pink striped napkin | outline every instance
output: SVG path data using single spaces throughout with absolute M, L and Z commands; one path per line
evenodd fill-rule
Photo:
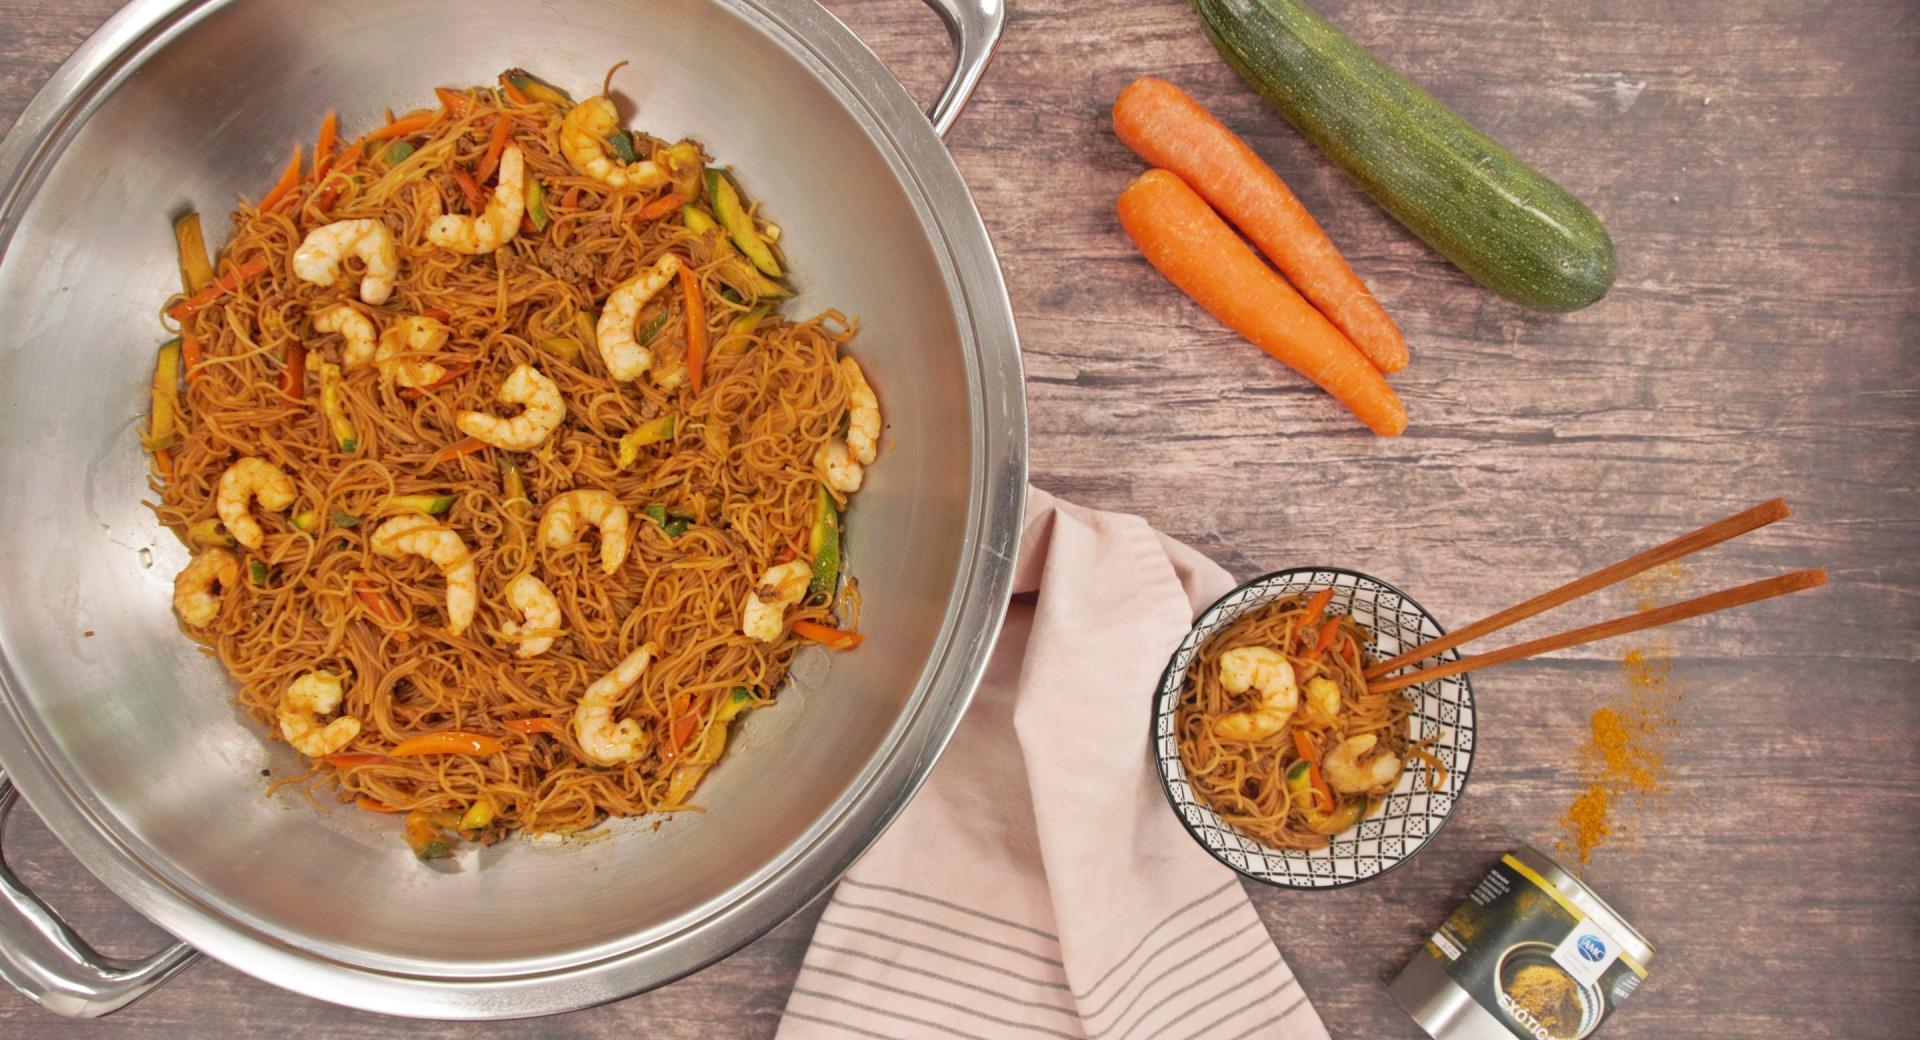
M 1029 498 L 1013 603 L 978 696 L 946 753 L 913 803 L 839 884 L 823 914 L 781 1022 L 779 1039 L 1055 1036 L 1091 1040 L 1260 1037 L 1324 1040 L 1326 1032 L 1233 874 L 1185 835 L 1160 791 L 1148 749 L 1150 699 L 1157 680 L 1196 612 L 1233 587 L 1232 577 L 1197 552 L 1154 531 L 1138 517 L 1085 510 L 1034 489 Z

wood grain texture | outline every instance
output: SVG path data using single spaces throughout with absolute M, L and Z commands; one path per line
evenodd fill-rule
M 1028 364 L 1035 483 L 1087 505 L 1139 513 L 1243 575 L 1313 561 L 1354 565 L 1401 585 L 1455 625 L 1763 498 L 1787 496 L 1798 516 L 1691 562 L 1675 597 L 1815 564 L 1832 570 L 1832 587 L 1665 632 L 1692 725 L 1671 758 L 1665 808 L 1640 814 L 1627 841 L 1601 849 L 1587 877 L 1659 947 L 1650 982 L 1605 1030 L 1605 1037 L 1910 1037 L 1920 1008 L 1920 890 L 1911 862 L 1920 851 L 1920 479 L 1920 106 L 1920 25 L 1909 0 L 1844 0 L 1807 4 L 1464 0 L 1446 5 L 1325 0 L 1321 8 L 1356 37 L 1594 206 L 1616 238 L 1620 281 L 1601 305 L 1558 319 L 1525 313 L 1473 285 L 1378 210 L 1220 64 L 1191 13 L 1177 0 L 1019 0 L 998 59 L 949 142 L 1001 253 Z M 1414 362 L 1395 379 L 1412 419 L 1405 438 L 1375 440 L 1319 392 L 1226 332 L 1154 274 L 1118 233 L 1111 200 L 1140 166 L 1108 131 L 1106 107 L 1125 82 L 1148 71 L 1177 81 L 1248 138 L 1306 202 L 1406 331 Z M 1500 669 L 1476 682 L 1482 730 L 1470 796 L 1428 851 L 1375 884 L 1320 895 L 1254 890 L 1256 904 L 1335 1037 L 1420 1037 L 1381 986 L 1499 853 L 1522 841 L 1550 843 L 1579 778 L 1569 753 L 1599 700 L 1620 689 L 1620 645 L 1603 644 Z M 131 1035 L 726 1037 L 770 1037 L 814 922 L 809 910 L 729 959 L 672 986 L 610 1006 L 530 1023 L 404 1025 L 293 996 L 204 961 L 139 1004 L 101 1023 L 66 1022 L 0 993 L 0 1036 L 31 1038 Z M 9 120 L 113 3 L 0 0 L 0 119 Z M 126 953 L 159 941 L 27 817 L 6 835 L 14 864 L 89 934 Z M 951 61 L 936 21 L 911 0 L 830 0 L 921 97 L 931 97 Z M 1633 599 L 1623 590 L 1553 616 L 1568 625 L 1620 613 Z M 1542 618 L 1512 631 L 1516 639 L 1552 630 Z

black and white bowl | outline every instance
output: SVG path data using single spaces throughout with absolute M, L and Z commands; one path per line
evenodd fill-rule
M 1436 790 L 1427 791 L 1423 769 L 1408 767 L 1378 813 L 1335 836 L 1327 847 L 1312 851 L 1273 849 L 1234 829 L 1200 799 L 1189 784 L 1179 753 L 1175 711 L 1186 672 L 1204 642 L 1245 614 L 1280 599 L 1332 587 L 1328 614 L 1348 614 L 1373 634 L 1366 649 L 1370 657 L 1381 661 L 1445 634 L 1431 614 L 1395 586 L 1356 571 L 1330 567 L 1301 567 L 1270 573 L 1239 586 L 1206 609 L 1172 655 L 1154 696 L 1151 741 L 1162 784 L 1171 806 L 1191 836 L 1220 861 L 1246 877 L 1282 887 L 1310 889 L 1338 888 L 1376 878 L 1410 858 L 1438 832 L 1461 798 L 1471 769 L 1475 739 L 1475 714 L 1471 684 L 1464 674 L 1408 688 L 1417 708 L 1410 719 L 1416 741 L 1438 736 L 1431 750 L 1448 769 Z M 1433 661 L 1457 660 L 1458 651 L 1447 651 Z

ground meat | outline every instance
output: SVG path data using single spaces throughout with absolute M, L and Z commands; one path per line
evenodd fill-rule
M 533 256 L 535 262 L 563 282 L 576 285 L 590 283 L 595 273 L 595 258 L 577 250 L 565 250 L 548 241 L 543 241 L 535 245 Z

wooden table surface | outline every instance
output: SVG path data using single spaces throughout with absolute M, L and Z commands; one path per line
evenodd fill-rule
M 1090 506 L 1138 513 L 1244 576 L 1303 561 L 1354 565 L 1403 585 L 1451 625 L 1762 498 L 1786 495 L 1797 517 L 1698 560 L 1672 591 L 1705 590 L 1810 564 L 1832 569 L 1831 589 L 1667 631 L 1688 716 L 1660 805 L 1632 817 L 1629 841 L 1599 850 L 1587 878 L 1659 946 L 1650 981 L 1605 1030 L 1606 1037 L 1907 1038 L 1920 1014 L 1920 658 L 1920 473 L 1920 61 L 1920 23 L 1911 2 L 1465 0 L 1446 4 L 1323 0 L 1322 9 L 1366 45 L 1588 201 L 1612 229 L 1621 273 L 1609 298 L 1570 317 L 1535 316 L 1480 290 L 1378 210 L 1226 70 L 1178 0 L 1017 0 L 999 56 L 949 142 L 1001 254 L 1027 361 L 1034 483 Z M 1141 165 L 1110 134 L 1106 108 L 1122 85 L 1144 72 L 1175 79 L 1248 138 L 1304 199 L 1405 330 L 1415 360 L 1395 381 L 1412 420 L 1404 438 L 1377 440 L 1306 383 L 1228 333 L 1146 267 L 1117 229 L 1111 200 Z M 1382 986 L 1498 854 L 1520 842 L 1550 843 L 1580 780 L 1573 750 L 1594 707 L 1623 688 L 1620 643 L 1490 672 L 1477 681 L 1482 732 L 1469 796 L 1429 850 L 1379 882 L 1323 895 L 1253 890 L 1257 906 L 1335 1037 L 1419 1037 Z M 808 910 L 729 959 L 679 983 L 617 1004 L 536 1022 L 464 1026 L 402 1023 L 297 997 L 204 959 L 139 1004 L 99 1023 L 71 1023 L 0 993 L 0 1036 L 40 1038 L 119 1035 L 771 1037 L 816 917 Z M 116 6 L 114 0 L 0 1 L 0 119 L 11 120 L 63 57 Z M 151 949 L 159 934 L 114 900 L 24 812 L 6 837 L 15 868 L 112 951 Z M 950 61 L 937 21 L 911 0 L 831 0 L 920 97 L 932 97 Z M 1573 612 L 1583 622 L 1632 606 L 1624 592 Z

